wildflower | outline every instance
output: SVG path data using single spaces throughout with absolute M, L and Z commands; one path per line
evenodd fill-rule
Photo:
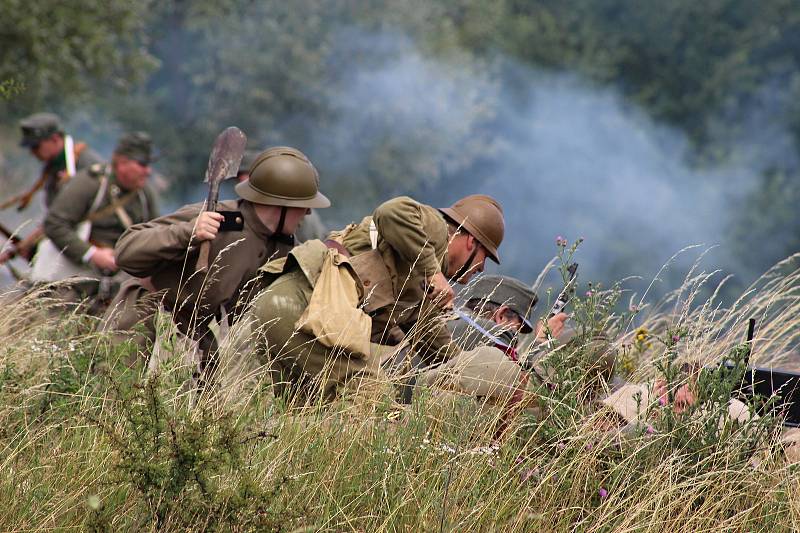
M 562 442 L 558 442 L 560 443 L 557 443 L 557 448 L 559 451 L 563 451 L 565 449 L 566 445 L 566 444 Z
M 592 297 L 594 293 L 590 290 L 587 290 L 585 294 L 586 297 Z
M 87 498 L 87 504 L 89 508 L 95 511 L 99 510 L 101 506 L 101 502 L 99 496 L 95 494 L 91 495 Z
M 648 328 L 642 327 L 636 331 L 635 340 L 637 348 L 641 350 L 648 349 L 652 347 L 652 343 L 649 342 L 650 334 Z
M 601 487 L 598 492 L 599 495 L 601 499 L 606 499 L 608 495 L 608 491 L 605 488 Z
M 593 448 L 593 444 L 592 442 L 588 442 L 585 447 L 587 451 L 588 450 L 591 450 Z
M 530 480 L 539 476 L 538 468 L 534 468 L 521 472 L 520 477 L 522 482 L 526 482 Z
M 665 397 L 663 396 L 659 398 L 659 405 L 662 406 L 662 407 L 666 405 L 667 401 Z
M 653 427 L 650 425 L 648 425 L 645 430 L 648 435 L 653 435 L 655 431 Z
M 680 336 L 678 335 L 673 335 L 672 340 L 675 344 L 676 343 L 680 340 Z
M 629 311 L 632 313 L 638 313 L 640 309 L 639 308 L 637 305 L 630 305 L 629 307 Z

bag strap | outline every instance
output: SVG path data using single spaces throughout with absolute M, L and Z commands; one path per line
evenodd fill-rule
M 123 208 L 134 198 L 139 196 L 139 191 L 131 191 L 118 198 L 112 198 L 112 202 L 108 205 L 100 209 L 98 208 L 108 189 L 108 178 L 104 174 L 101 179 L 101 185 L 90 209 L 90 212 L 84 221 L 93 222 L 109 215 L 115 213 L 126 228 L 132 226 L 132 221 Z

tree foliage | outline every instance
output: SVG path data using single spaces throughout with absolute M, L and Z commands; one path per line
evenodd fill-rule
M 175 178 L 178 197 L 198 185 L 214 135 L 232 123 L 246 131 L 254 148 L 283 143 L 302 146 L 320 167 L 336 207 L 329 216 L 345 223 L 392 194 L 419 194 L 432 201 L 453 199 L 445 184 L 469 184 L 473 176 L 492 172 L 493 164 L 505 154 L 494 132 L 503 94 L 497 57 L 512 58 L 520 64 L 552 72 L 576 72 L 602 86 L 613 86 L 655 118 L 685 132 L 693 144 L 693 165 L 702 166 L 738 161 L 738 145 L 730 139 L 754 136 L 747 114 L 766 90 L 783 95 L 775 115 L 800 147 L 800 12 L 793 0 L 640 1 L 620 0 L 454 0 L 390 2 L 385 0 L 298 0 L 291 2 L 238 0 L 179 2 L 70 2 L 5 0 L 0 25 L 0 104 L 11 118 L 45 107 L 69 113 L 79 108 L 120 124 L 120 128 L 150 130 L 164 155 L 161 169 Z M 771 161 L 765 167 L 760 185 L 739 206 L 729 234 L 741 244 L 741 258 L 752 259 L 745 251 L 780 226 L 782 236 L 800 233 L 800 217 L 784 204 L 798 195 L 796 162 Z M 770 247 L 754 268 L 763 268 L 795 249 L 796 240 L 787 238 Z M 753 144 L 768 160 L 770 138 Z M 376 104 L 370 92 L 381 91 L 389 100 Z
M 86 100 L 92 97 L 94 88 L 103 86 L 120 91 L 129 90 L 141 81 L 156 59 L 147 51 L 146 24 L 147 2 L 130 2 L 122 0 L 102 1 L 98 0 L 70 1 L 43 0 L 34 2 L 18 0 L 3 0 L 0 21 L 0 82 L 7 86 L 18 86 L 22 89 L 14 92 L 13 104 L 15 109 L 26 110 L 43 106 L 60 106 L 75 99 Z

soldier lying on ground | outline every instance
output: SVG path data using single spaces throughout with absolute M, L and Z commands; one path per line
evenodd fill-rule
M 531 315 L 538 298 L 530 287 L 516 279 L 504 276 L 484 276 L 465 290 L 465 314 L 449 322 L 454 339 L 465 351 L 438 367 L 423 372 L 416 381 L 417 385 L 433 386 L 435 395 L 442 396 L 438 391 L 449 391 L 456 394 L 473 396 L 480 401 L 482 407 L 495 410 L 497 423 L 492 434 L 500 440 L 518 413 L 524 409 L 536 406 L 535 388 L 548 383 L 558 369 L 541 366 L 538 359 L 543 356 L 538 350 L 540 344 L 550 336 L 557 339 L 561 338 L 568 315 L 561 312 L 549 318 L 546 329 L 541 321 L 535 326 L 536 338 L 527 353 L 517 353 L 520 335 L 534 332 Z M 588 386 L 595 386 L 607 382 L 613 373 L 614 353 L 605 337 L 596 335 L 585 342 L 580 338 L 568 339 L 556 349 L 561 350 L 580 350 L 592 361 L 586 368 Z
M 319 190 L 319 176 L 313 165 L 301 151 L 287 147 L 275 147 L 258 154 L 249 171 L 249 178 L 238 184 L 235 190 L 241 199 L 219 202 L 219 210 L 241 211 L 242 230 L 220 232 L 220 225 L 224 217 L 218 213 L 203 211 L 203 203 L 187 205 L 176 212 L 144 224 L 132 226 L 120 239 L 116 248 L 117 264 L 128 273 L 139 278 L 125 284 L 106 315 L 106 329 L 126 331 L 121 335 L 134 338 L 143 346 L 155 340 L 154 315 L 160 304 L 170 313 L 180 332 L 197 341 L 204 356 L 204 367 L 217 342 L 209 328 L 214 321 L 222 325 L 234 314 L 237 302 L 244 300 L 248 285 L 264 262 L 285 256 L 294 246 L 293 233 L 310 209 L 328 207 L 330 202 Z M 202 241 L 211 241 L 208 274 L 194 271 Z M 139 333 L 131 331 L 139 324 Z
M 660 378 L 651 383 L 635 384 L 626 384 L 599 402 L 597 413 L 592 419 L 591 427 L 616 435 L 625 436 L 641 434 L 643 428 L 647 428 L 652 421 L 661 414 L 660 410 L 670 408 L 677 414 L 685 413 L 698 404 L 698 377 L 703 368 L 698 364 L 684 363 L 671 392 L 665 379 Z M 800 429 L 783 427 L 779 441 L 784 447 L 784 458 L 790 462 L 800 462 Z M 744 402 L 732 397 L 727 404 L 727 416 L 729 420 L 740 424 L 757 417 Z M 722 417 L 718 423 L 722 424 L 726 421 Z
M 423 372 L 417 382 L 422 385 L 433 385 L 460 393 L 471 395 L 493 402 L 502 402 L 509 399 L 516 390 L 524 389 L 528 375 L 515 360 L 518 356 L 505 348 L 516 350 L 520 335 L 534 332 L 531 315 L 538 299 L 532 289 L 520 281 L 507 276 L 487 275 L 466 287 L 464 296 L 465 304 L 462 310 L 466 318 L 458 316 L 447 322 L 454 341 L 465 351 L 437 368 Z M 547 329 L 554 338 L 559 336 L 568 317 L 567 313 L 560 313 L 548 319 Z M 537 342 L 547 340 L 547 333 L 541 321 L 535 326 Z M 501 347 L 490 335 L 503 343 Z
M 487 257 L 499 262 L 498 249 L 503 237 L 504 223 L 501 207 L 493 198 L 474 194 L 458 201 L 452 207 L 438 210 L 407 197 L 399 197 L 386 202 L 358 224 L 332 234 L 329 242 L 311 241 L 295 249 L 285 261 L 269 263 L 262 269 L 265 288 L 253 303 L 250 319 L 254 334 L 254 344 L 259 360 L 270 367 L 275 391 L 278 395 L 299 393 L 300 400 L 312 399 L 318 391 L 325 400 L 333 398 L 338 388 L 356 376 L 371 378 L 381 376 L 380 364 L 402 342 L 418 352 L 428 364 L 444 361 L 458 353 L 441 316 L 441 308 L 452 304 L 453 290 L 447 278 L 465 284 L 474 273 L 482 271 Z M 330 328 L 326 321 L 339 321 L 344 329 Z
M 148 134 L 137 132 L 122 136 L 114 151 L 110 165 L 96 164 L 79 173 L 64 186 L 52 203 L 44 224 L 46 236 L 52 241 L 54 254 L 61 253 L 67 261 L 57 268 L 59 258 L 45 256 L 46 247 L 41 246 L 31 275 L 44 268 L 53 269 L 52 276 L 45 276 L 45 282 L 63 278 L 71 273 L 92 279 L 72 282 L 58 290 L 58 296 L 72 302 L 90 298 L 94 300 L 89 312 L 100 312 L 116 292 L 121 281 L 114 255 L 114 245 L 126 229 L 135 224 L 149 220 L 158 214 L 154 194 L 147 185 L 152 157 L 152 143 Z
M 60 189 L 72 177 L 68 174 L 66 149 L 71 145 L 72 152 L 71 157 L 74 161 L 76 171 L 87 169 L 92 165 L 102 163 L 101 157 L 82 142 L 73 143 L 72 139 L 65 134 L 64 128 L 59 117 L 52 113 L 37 113 L 22 119 L 19 123 L 22 135 L 21 146 L 29 149 L 34 157 L 44 163 L 40 176 L 29 190 L 4 202 L 0 209 L 16 205 L 18 210 L 26 209 L 36 192 L 43 189 L 45 211 L 50 207 Z M 12 249 L 7 250 L 0 258 L 0 264 L 16 255 L 29 259 L 33 256 L 36 244 L 41 238 L 44 232 L 43 227 L 38 227 Z

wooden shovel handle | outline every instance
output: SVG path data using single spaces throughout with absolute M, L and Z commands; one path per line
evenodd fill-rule
M 200 245 L 200 250 L 195 269 L 196 272 L 205 272 L 208 270 L 210 249 L 211 241 L 203 241 Z

